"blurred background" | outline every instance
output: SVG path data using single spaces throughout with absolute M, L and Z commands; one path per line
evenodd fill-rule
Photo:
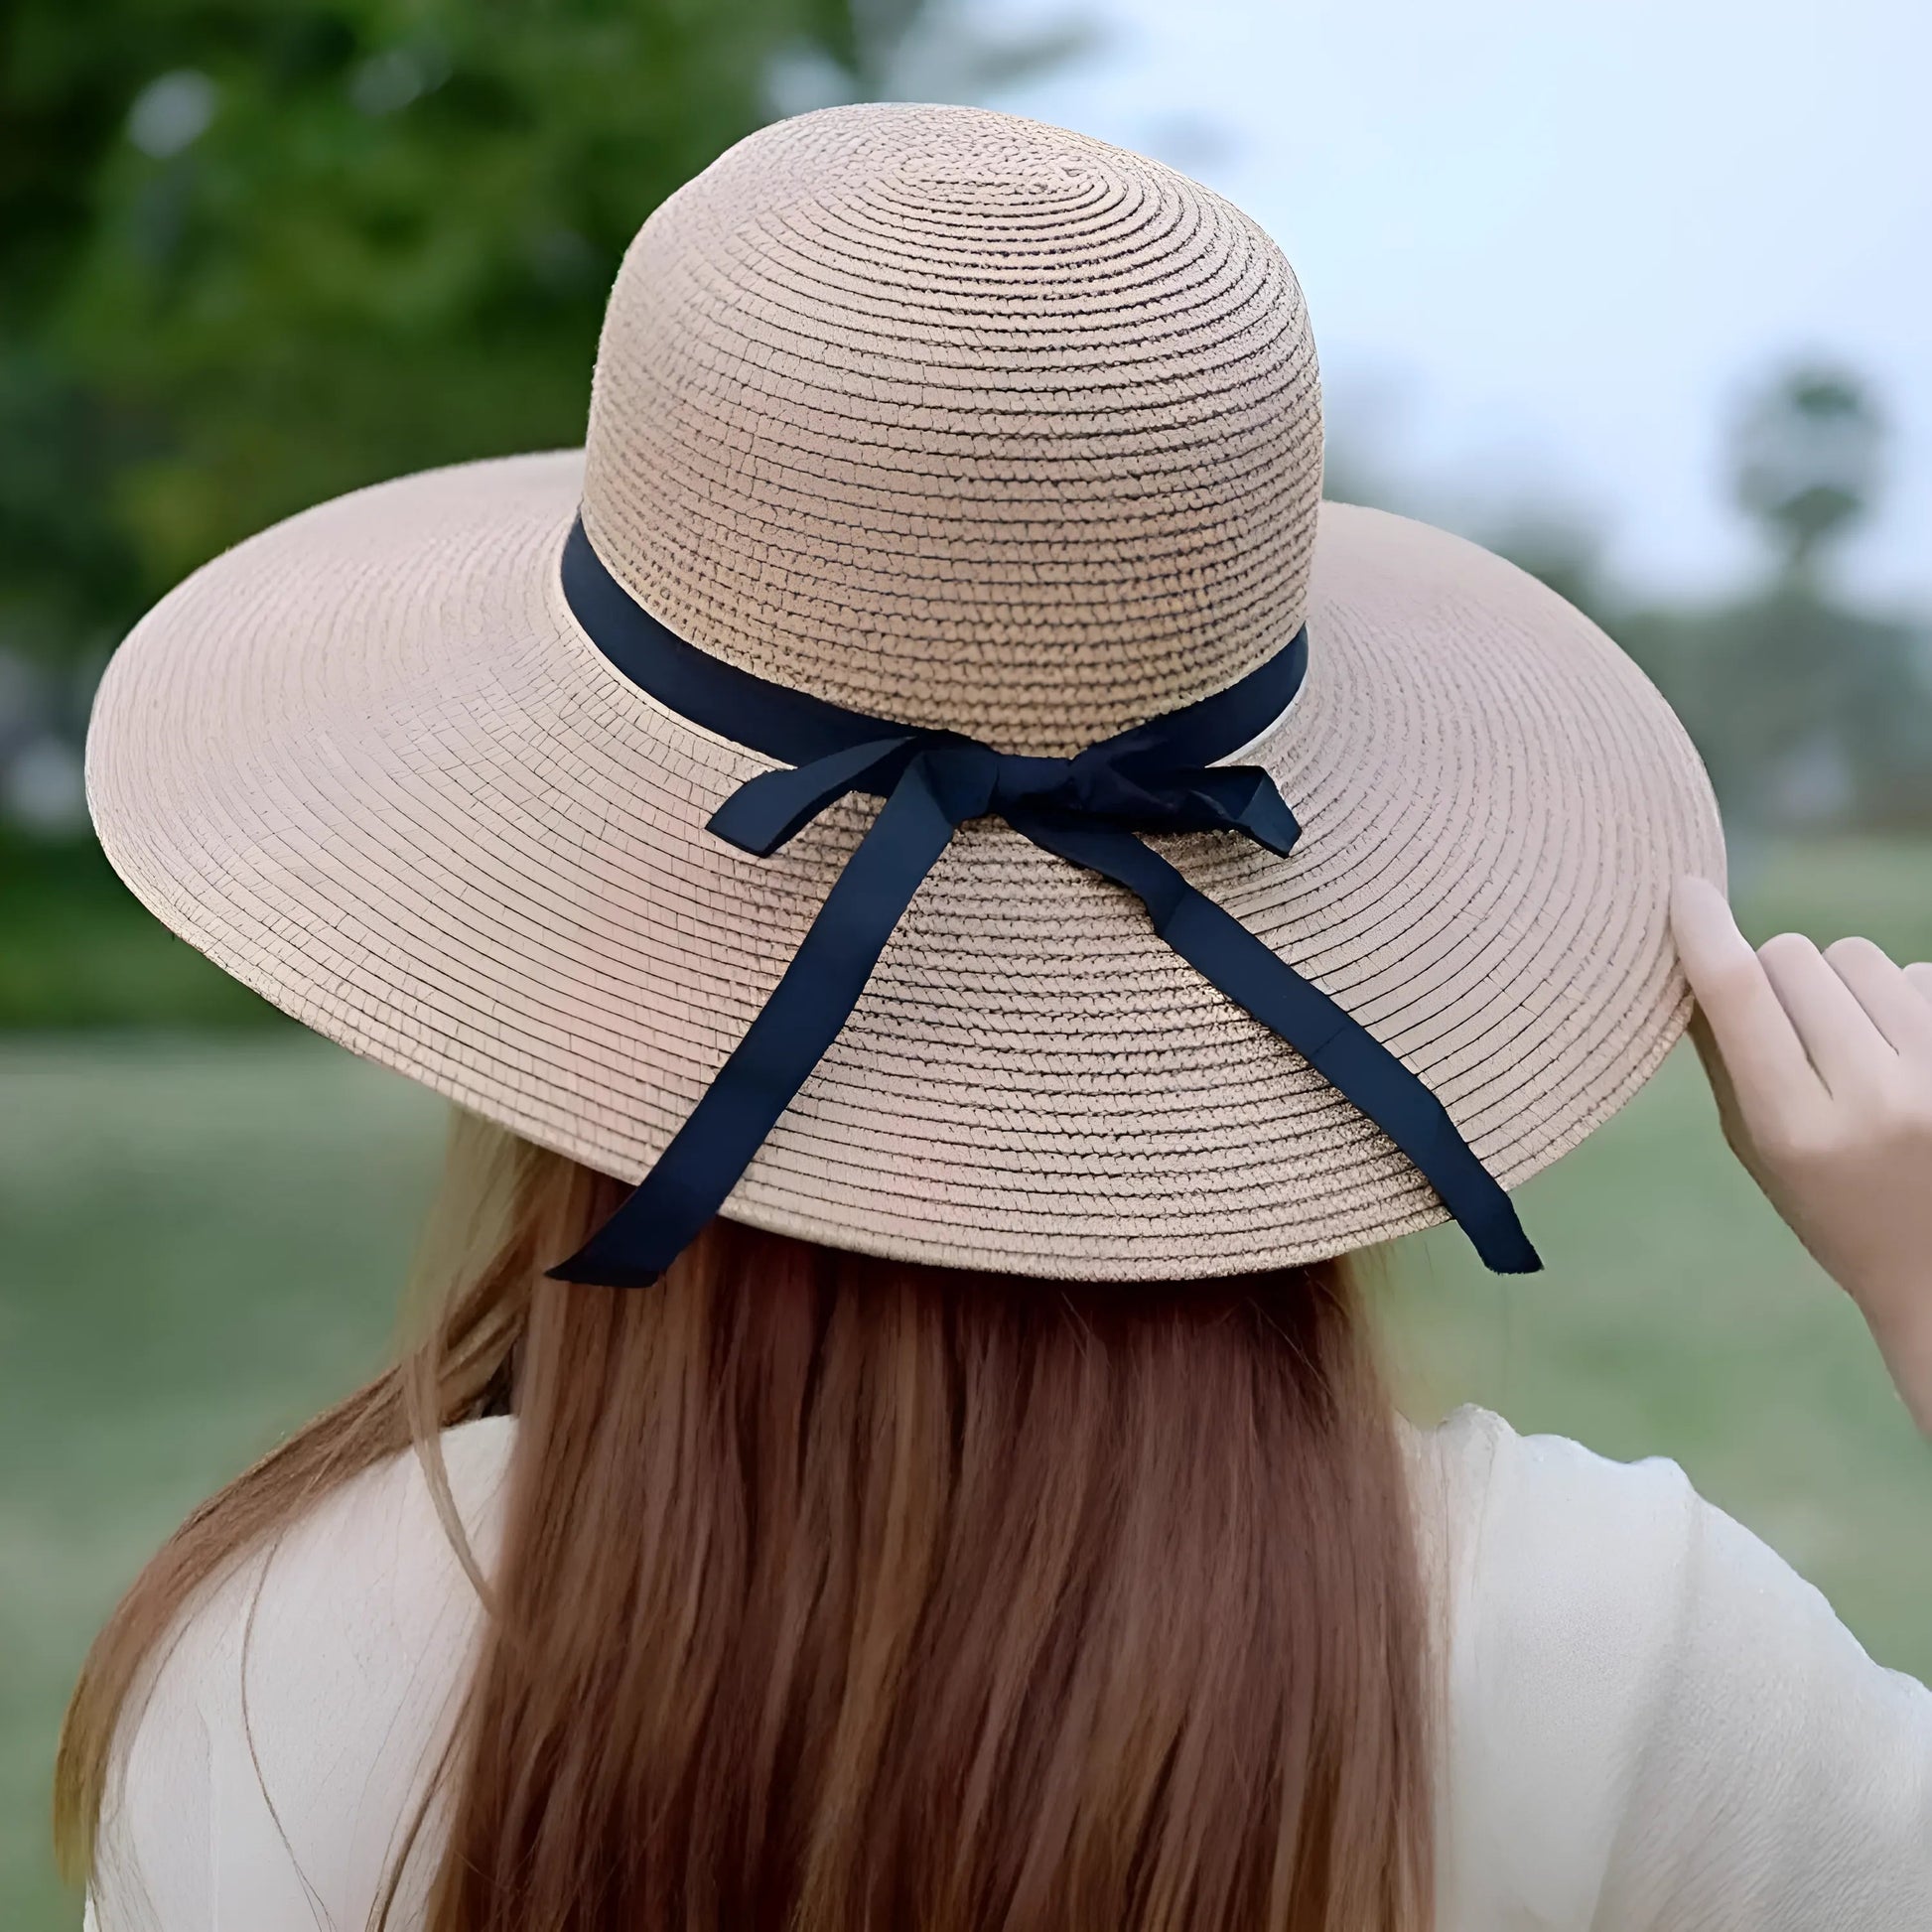
M 0 17 L 0 1919 L 20 1932 L 78 1924 L 45 1855 L 48 1767 L 62 1704 L 90 1634 L 144 1557 L 197 1499 L 379 1360 L 443 1124 L 434 1099 L 302 1034 L 145 917 L 87 834 L 79 758 L 90 693 L 112 645 L 150 601 L 218 549 L 323 496 L 431 464 L 580 441 L 600 307 L 622 246 L 657 200 L 761 120 L 841 99 L 974 100 L 1065 123 L 1166 159 L 1239 201 L 1283 242 L 1310 292 L 1330 403 L 1329 492 L 1446 522 L 1504 550 L 1594 614 L 1678 705 L 1720 787 L 1747 930 L 1868 931 L 1902 959 L 1932 957 L 1932 192 L 1917 92 L 1932 56 L 1932 16 L 1909 0 L 1621 0 L 1617 8 L 1551 8 L 1537 0 L 12 0 Z M 1932 1471 L 1855 1317 L 1727 1162 L 1694 1060 L 1682 1050 L 1622 1117 L 1527 1191 L 1526 1216 L 1552 1268 L 1524 1284 L 1482 1277 L 1451 1235 L 1402 1245 L 1382 1289 L 1399 1374 L 1419 1416 L 1471 1398 L 1618 1456 L 1667 1453 L 1823 1587 L 1876 1656 L 1932 1677 Z

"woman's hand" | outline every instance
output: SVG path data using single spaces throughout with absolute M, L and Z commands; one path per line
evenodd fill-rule
M 1673 892 L 1672 919 L 1682 961 L 1699 1006 L 1691 1029 L 1711 1080 L 1727 1142 L 1787 1224 L 1862 1310 L 1904 1401 L 1923 1432 L 1932 1437 L 1932 964 L 1898 967 L 1868 939 L 1842 938 L 1823 952 L 1799 934 L 1781 934 L 1753 952 L 1717 887 L 1686 877 Z

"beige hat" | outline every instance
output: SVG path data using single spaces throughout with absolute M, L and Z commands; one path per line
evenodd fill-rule
M 105 851 L 146 905 L 229 972 L 314 1029 L 546 1147 L 640 1180 L 707 1095 L 717 1115 L 665 1211 L 732 1218 L 857 1250 L 1050 1277 L 1184 1279 L 1322 1258 L 1445 1219 L 1439 1186 L 1517 1185 L 1614 1113 L 1663 1059 L 1689 1011 L 1664 911 L 1678 871 L 1723 878 L 1720 825 L 1700 759 L 1658 693 L 1600 630 L 1547 588 L 1471 543 L 1394 515 L 1323 502 L 1316 356 L 1300 287 L 1275 243 L 1243 213 L 1168 167 L 1052 126 L 969 108 L 873 104 L 800 115 L 746 139 L 655 210 L 629 248 L 609 301 L 585 448 L 431 471 L 352 493 L 271 527 L 194 574 L 140 622 L 106 672 L 87 745 L 88 796 Z M 751 1071 L 742 1043 L 782 978 L 789 993 Z M 915 888 L 901 916 L 877 901 L 882 868 Z M 1418 1155 L 1416 1105 L 1441 1103 L 1441 1138 Z M 1154 776 L 1112 747 L 1162 741 Z

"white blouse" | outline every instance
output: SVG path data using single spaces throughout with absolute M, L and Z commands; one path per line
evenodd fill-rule
M 1611 1462 L 1560 1437 L 1520 1437 L 1495 1415 L 1465 1407 L 1434 1431 L 1407 1431 L 1425 1550 L 1449 1609 L 1448 1717 L 1439 1771 L 1440 1932 L 1925 1932 L 1932 1928 L 1932 1692 L 1870 1661 L 1817 1592 L 1756 1538 L 1697 1495 L 1673 1461 Z M 440 1527 L 417 1458 L 408 1453 L 359 1476 L 301 1522 L 269 1557 L 256 1556 L 205 1593 L 160 1663 L 117 1747 L 87 1908 L 88 1932 L 359 1932 L 451 1722 L 482 1609 Z M 515 1423 L 493 1418 L 449 1431 L 443 1443 L 457 1504 L 486 1572 L 500 1547 L 500 1495 Z M 407 1868 L 397 1929 L 416 1924 L 439 1845 L 436 1814 Z

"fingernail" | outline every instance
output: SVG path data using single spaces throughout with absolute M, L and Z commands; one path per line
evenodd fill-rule
M 1715 891 L 1710 882 L 1696 875 L 1680 874 L 1672 881 L 1671 899 L 1673 912 L 1702 903 L 1707 904 Z
M 1738 927 L 1725 895 L 1713 882 L 1696 875 L 1684 874 L 1674 881 L 1672 891 L 1672 917 L 1674 923 L 1687 919 L 1698 921 L 1719 943 L 1747 951 L 1751 950 Z

